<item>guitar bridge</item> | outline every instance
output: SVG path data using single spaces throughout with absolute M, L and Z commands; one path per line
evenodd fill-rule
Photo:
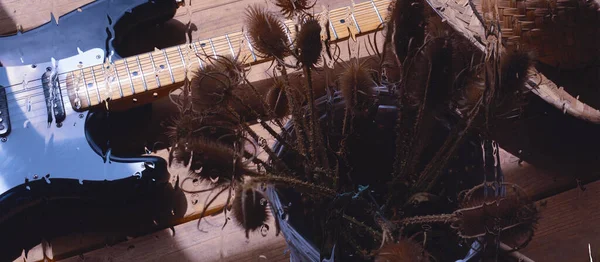
M 7 137 L 10 132 L 11 128 L 9 115 L 8 108 L 8 102 L 6 94 L 6 89 L 5 91 L 4 87 L 0 86 L 0 137 Z

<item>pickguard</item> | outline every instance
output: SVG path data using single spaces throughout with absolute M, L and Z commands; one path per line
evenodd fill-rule
M 62 178 L 78 180 L 90 180 L 94 181 L 115 180 L 150 173 L 157 176 L 167 173 L 165 162 L 161 157 L 141 156 L 128 158 L 112 155 L 110 148 L 101 151 L 98 144 L 87 137 L 86 123 L 94 112 L 76 112 L 68 101 L 68 96 L 64 86 L 59 86 L 63 93 L 57 92 L 66 103 L 62 109 L 49 114 L 46 98 L 41 78 L 52 68 L 58 72 L 67 72 L 76 69 L 80 66 L 88 66 L 100 63 L 104 58 L 102 49 L 93 49 L 76 56 L 58 61 L 40 64 L 36 67 L 28 66 L 0 68 L 0 85 L 4 86 L 8 103 L 12 128 L 10 134 L 0 142 L 0 196 L 10 189 L 34 180 L 45 180 L 49 183 L 54 179 Z M 64 84 L 66 74 L 57 74 L 57 81 Z M 54 102 L 61 99 L 54 96 Z

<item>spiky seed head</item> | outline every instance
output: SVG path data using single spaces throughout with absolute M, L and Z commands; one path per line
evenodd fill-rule
M 172 122 L 167 128 L 166 133 L 170 140 L 171 141 L 176 141 L 183 138 L 191 138 L 195 131 L 201 128 L 201 122 L 196 114 L 190 111 L 188 111 L 177 116 L 173 118 Z
M 232 178 L 239 181 L 248 171 L 242 158 L 239 154 L 234 151 L 232 147 L 226 144 L 201 137 L 199 138 L 180 139 L 172 149 L 173 153 L 173 157 L 175 161 L 189 167 L 190 174 L 198 177 L 203 180 L 210 180 L 217 183 L 227 184 Z
M 192 102 L 194 110 L 197 112 L 209 110 L 217 110 L 219 105 L 223 105 L 228 102 L 234 92 L 241 82 L 244 69 L 240 62 L 232 58 L 223 56 L 208 59 L 210 62 L 202 69 L 197 70 L 193 75 L 190 83 L 190 87 L 192 95 Z
M 425 262 L 430 261 L 430 256 L 425 250 L 422 246 L 409 240 L 404 239 L 399 241 L 398 243 L 392 243 L 384 245 L 377 253 L 375 258 L 375 262 Z
M 273 110 L 276 116 L 276 117 L 280 118 L 284 117 L 288 115 L 289 107 L 287 98 L 284 92 L 284 85 L 283 81 L 276 79 L 273 85 L 269 91 L 267 95 L 267 103 L 271 110 Z
M 283 23 L 273 14 L 264 7 L 259 5 L 254 5 L 247 8 L 246 13 L 246 24 L 251 44 L 260 54 L 267 56 L 272 56 L 281 59 L 289 55 L 289 43 Z
M 280 12 L 287 18 L 291 20 L 294 16 L 306 14 L 309 10 L 309 9 L 313 8 L 317 1 L 303 0 L 275 0 L 275 5 L 280 8 Z
M 244 185 L 242 185 L 236 189 L 235 197 L 232 204 L 232 213 L 234 218 L 238 223 L 241 226 L 245 229 L 247 238 L 250 231 L 255 231 L 268 221 L 267 202 L 266 197 L 260 192 Z
M 342 96 L 345 100 L 346 106 L 348 108 L 354 108 L 357 106 L 362 106 L 369 99 L 372 94 L 375 84 L 368 71 L 360 64 L 356 58 L 353 58 L 350 62 L 348 67 L 341 75 L 339 79 L 339 85 Z
M 388 29 L 386 38 L 393 43 L 395 54 L 402 64 L 407 57 L 407 56 L 420 47 L 424 43 L 425 33 L 425 19 L 424 8 L 427 4 L 422 0 L 397 0 L 389 4 L 392 6 L 392 10 L 389 15 L 388 22 Z
M 539 217 L 539 213 L 535 204 L 521 189 L 514 185 L 507 186 L 506 191 L 506 196 L 484 196 L 485 187 L 481 185 L 467 192 L 461 201 L 461 208 L 454 213 L 458 219 L 451 224 L 458 232 L 459 236 L 466 238 L 473 238 L 487 236 L 491 231 L 493 235 L 499 235 L 502 242 L 514 248 L 519 248 L 525 246 L 531 239 L 534 233 Z
M 299 61 L 304 65 L 311 66 L 315 65 L 319 60 L 321 53 L 322 49 L 321 36 L 321 27 L 318 21 L 313 18 L 309 18 L 303 23 L 299 32 L 296 39 L 296 43 L 300 53 Z

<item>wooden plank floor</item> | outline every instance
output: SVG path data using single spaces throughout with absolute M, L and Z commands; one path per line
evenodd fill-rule
M 502 164 L 507 181 L 521 185 L 543 206 L 540 223 L 536 235 L 531 243 L 522 253 L 537 261 L 589 261 L 588 245 L 590 243 L 595 260 L 600 259 L 600 201 L 600 182 L 593 182 L 585 185 L 573 174 L 560 174 L 554 171 L 542 170 L 526 163 L 520 163 L 518 158 L 503 151 Z M 285 261 L 289 258 L 284 254 L 285 242 L 281 236 L 275 236 L 272 223 L 271 229 L 264 238 L 260 233 L 252 234 L 249 240 L 245 239 L 243 231 L 231 222 L 222 230 L 218 225 L 223 223 L 224 218 L 221 214 L 210 218 L 200 227 L 208 232 L 198 230 L 196 220 L 183 223 L 174 227 L 174 236 L 171 229 L 167 229 L 96 250 L 78 254 L 63 260 L 72 261 L 269 261 Z M 193 32 L 193 37 L 202 39 L 239 30 L 242 24 L 244 9 L 249 4 L 262 3 L 266 0 L 192 0 L 192 4 L 178 10 L 175 18 L 185 23 L 192 21 L 198 29 Z M 61 15 L 94 0 L 0 0 L 0 34 L 14 32 L 19 24 L 25 31 L 50 20 L 50 12 Z M 54 256 L 107 242 L 108 235 L 70 236 L 58 239 L 52 243 Z M 37 261 L 42 259 L 41 246 L 29 252 L 28 261 Z M 318 1 L 333 8 L 350 4 L 345 0 Z M 198 205 L 188 204 L 187 218 L 191 218 L 199 212 Z M 189 196 L 189 202 L 193 203 L 203 196 Z

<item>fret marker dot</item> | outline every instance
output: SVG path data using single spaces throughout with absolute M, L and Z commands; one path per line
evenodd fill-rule
M 158 95 L 155 91 L 153 94 L 154 97 L 157 97 Z
M 341 23 L 345 23 L 345 19 L 341 19 L 340 22 Z
M 200 43 L 200 44 L 201 47 L 205 47 L 206 45 L 206 43 Z
M 87 86 L 89 88 L 93 87 L 93 83 L 88 83 Z
M 133 98 L 133 101 L 134 103 L 138 101 L 137 98 Z
M 133 77 L 134 76 L 137 76 L 139 74 L 137 73 L 139 72 L 136 71 L 132 72 Z
M 164 69 L 166 67 L 163 65 L 159 65 L 160 70 L 161 69 Z

